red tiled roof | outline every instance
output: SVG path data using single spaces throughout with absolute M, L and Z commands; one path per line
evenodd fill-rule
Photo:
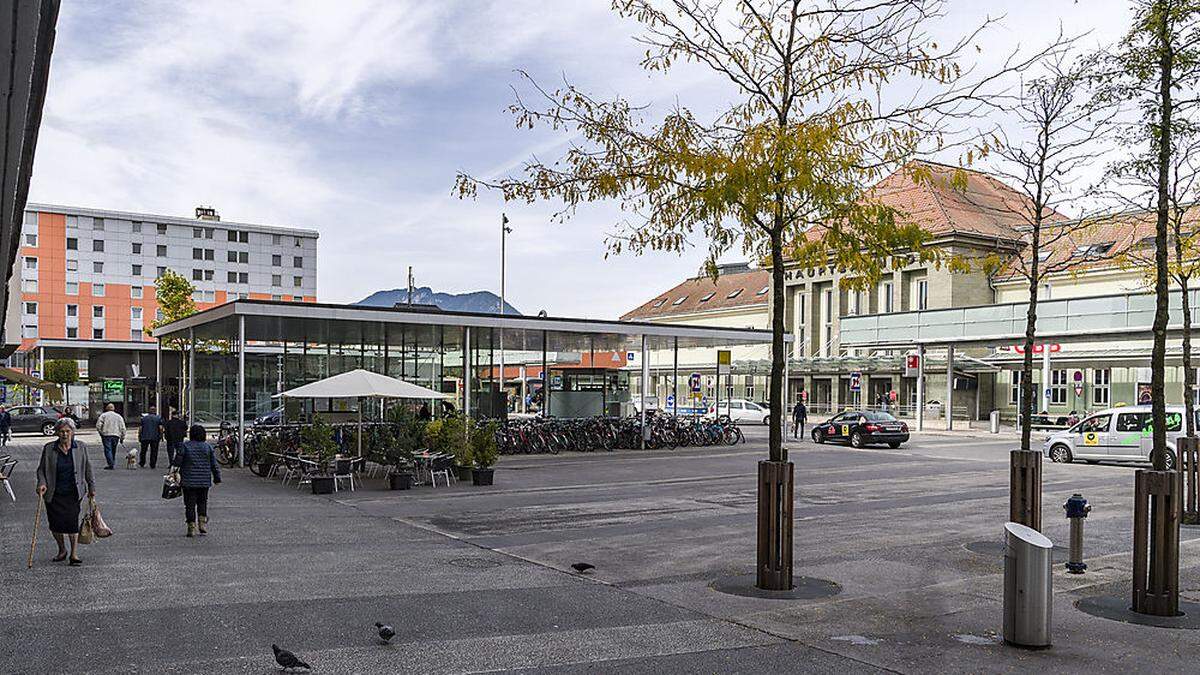
M 760 269 L 753 270 L 720 275 L 715 282 L 708 276 L 689 279 L 620 317 L 622 321 L 643 320 L 723 309 L 754 306 L 767 306 L 770 294 L 760 292 L 770 284 L 769 271 Z

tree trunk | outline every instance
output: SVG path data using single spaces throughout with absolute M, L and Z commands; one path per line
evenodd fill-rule
M 1159 65 L 1160 69 L 1158 134 L 1156 227 L 1155 274 L 1156 305 L 1153 326 L 1153 342 L 1151 362 L 1152 444 L 1151 460 L 1155 470 L 1166 470 L 1165 358 L 1166 336 L 1169 306 L 1168 261 L 1167 248 L 1170 205 L 1168 192 L 1171 166 L 1172 83 L 1173 53 L 1169 31 L 1170 18 L 1166 16 L 1165 11 L 1159 18 Z
M 1021 450 L 1031 450 L 1031 423 L 1037 398 L 1034 393 L 1032 376 L 1037 312 L 1038 292 L 1036 281 L 1030 281 L 1030 297 L 1027 310 L 1023 360 L 1021 374 L 1019 412 L 1021 424 Z
M 784 363 L 786 356 L 784 346 L 784 287 L 785 277 L 782 238 L 782 227 L 777 227 L 771 234 L 770 250 L 772 266 L 772 291 L 771 314 L 772 343 L 771 354 L 771 367 L 769 383 L 770 424 L 769 435 L 769 457 L 771 461 L 786 461 L 787 457 L 784 449 L 782 436 L 783 420 Z

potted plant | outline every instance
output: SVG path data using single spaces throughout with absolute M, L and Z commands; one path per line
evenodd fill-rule
M 439 451 L 450 454 L 454 457 L 455 471 L 458 479 L 464 481 L 472 479 L 471 444 L 469 434 L 472 421 L 463 415 L 456 414 L 444 418 L 440 432 L 438 436 L 440 443 Z
M 382 431 L 385 461 L 383 463 L 389 467 L 388 479 L 390 490 L 406 490 L 411 488 L 413 480 L 414 455 L 425 441 L 425 424 L 414 415 L 410 409 L 399 406 L 389 411 L 390 428 Z
M 491 420 L 484 423 L 472 423 L 470 436 L 471 444 L 471 452 L 474 463 L 474 469 L 472 473 L 473 484 L 477 486 L 488 486 L 493 485 L 494 473 L 493 467 L 499 456 L 499 449 L 496 437 L 498 429 L 498 422 Z
M 332 475 L 333 462 L 339 449 L 333 438 L 333 428 L 319 415 L 315 415 L 311 425 L 304 429 L 301 437 L 303 450 L 316 456 L 316 475 L 311 477 L 311 488 L 313 494 L 329 494 L 333 492 L 334 486 L 334 479 Z

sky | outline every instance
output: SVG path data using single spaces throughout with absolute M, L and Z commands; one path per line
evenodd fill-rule
M 567 81 L 600 98 L 623 96 L 656 110 L 677 103 L 701 111 L 714 109 L 736 96 L 720 78 L 694 66 L 651 75 L 639 67 L 638 24 L 613 14 L 606 0 L 310 1 L 92 3 L 68 0 L 62 4 L 29 201 L 184 216 L 201 204 L 215 206 L 226 220 L 318 229 L 318 300 L 353 303 L 380 289 L 403 287 L 410 264 L 417 284 L 448 292 L 500 289 L 500 213 L 508 214 L 507 300 L 524 313 L 613 319 L 696 273 L 707 251 L 703 242 L 683 253 L 606 256 L 605 239 L 626 216 L 615 202 L 586 205 L 565 223 L 551 221 L 556 204 L 505 204 L 493 193 L 462 201 L 452 193 L 457 171 L 488 178 L 515 172 L 530 157 L 554 160 L 572 139 L 566 134 L 516 128 L 508 111 L 520 69 L 550 88 Z M 1128 22 L 1128 2 L 1116 0 L 951 0 L 948 13 L 930 30 L 949 39 L 991 17 L 997 21 L 980 40 L 979 67 L 983 70 L 1014 50 L 1033 50 L 1053 40 L 1060 27 L 1093 47 L 1119 38 Z M 744 259 L 734 250 L 723 261 Z

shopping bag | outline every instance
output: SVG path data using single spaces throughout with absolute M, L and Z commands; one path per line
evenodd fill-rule
M 96 538 L 105 538 L 111 536 L 113 533 L 112 529 L 107 525 L 102 517 L 98 504 L 92 501 L 91 511 L 92 515 L 91 521 L 94 534 Z
M 91 510 L 90 502 L 88 510 L 84 515 L 81 521 L 78 538 L 78 543 L 83 544 L 89 544 L 93 543 L 95 539 L 95 535 L 92 523 Z
M 181 487 L 178 480 L 174 474 L 168 474 L 164 476 L 164 483 L 162 489 L 162 499 L 173 499 L 181 496 L 182 492 Z

